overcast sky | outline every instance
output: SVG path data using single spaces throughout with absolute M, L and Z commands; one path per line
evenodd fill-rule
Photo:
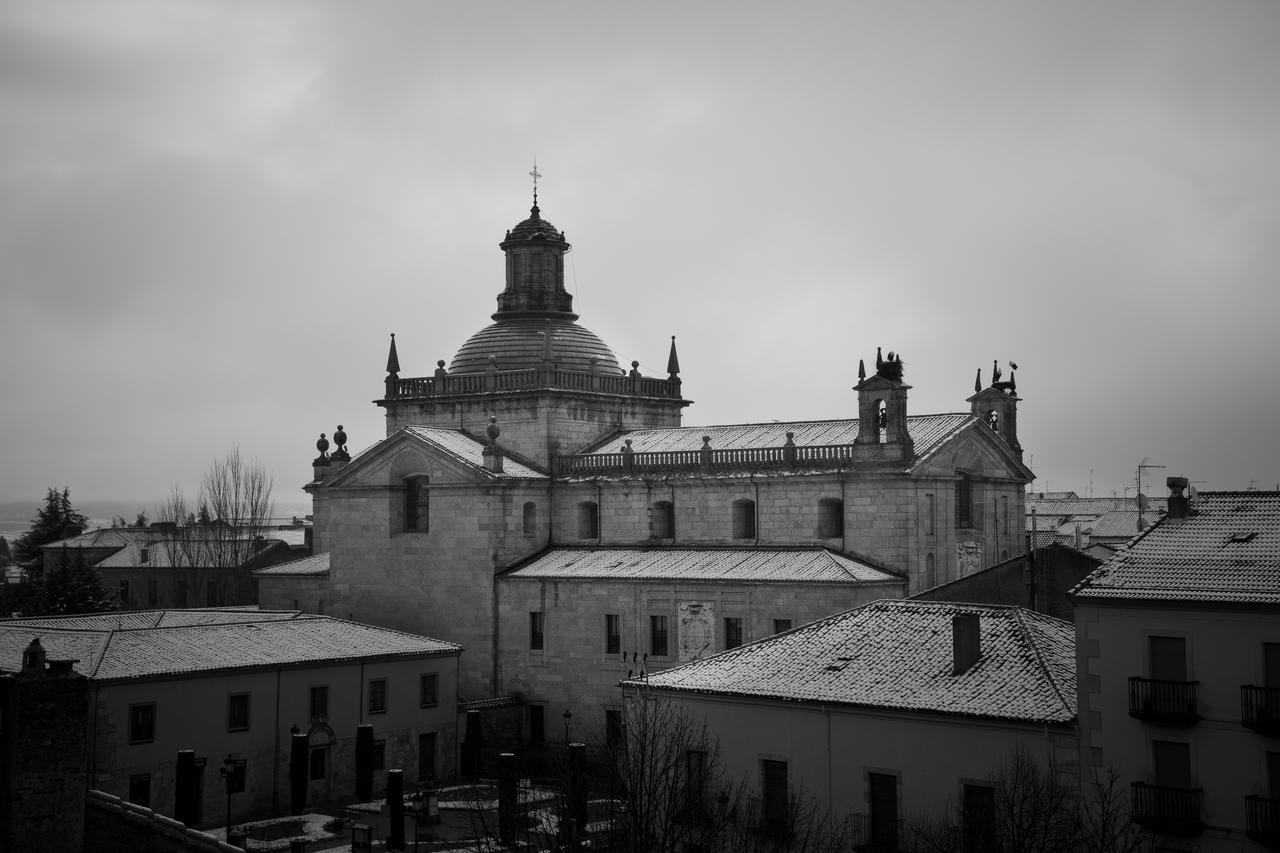
M 396 332 L 403 376 L 427 375 L 488 321 L 503 283 L 502 234 L 529 212 L 531 162 L 538 157 L 542 213 L 572 241 L 566 279 L 584 323 L 647 374 L 662 374 L 670 335 L 677 335 L 689 425 L 856 416 L 856 364 L 880 346 L 904 354 L 912 413 L 965 410 L 977 367 L 1019 362 L 1020 437 L 1041 488 L 1121 492 L 1143 456 L 1168 467 L 1143 474 L 1162 495 L 1164 475 L 1185 473 L 1208 488 L 1275 487 L 1280 475 L 1277 319 L 1280 309 L 1280 3 L 598 3 L 64 3 L 0 1 L 0 498 L 39 501 L 47 485 L 70 485 L 73 497 L 157 503 L 175 482 L 192 492 L 210 461 L 235 445 L 274 472 L 278 500 L 301 500 L 317 435 L 344 423 L 353 451 L 379 439 L 387 334 Z

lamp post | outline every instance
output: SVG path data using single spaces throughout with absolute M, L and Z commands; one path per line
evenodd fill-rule
M 220 773 L 224 780 L 225 785 L 226 805 L 226 815 L 225 834 L 229 839 L 231 828 L 231 797 L 233 785 L 233 776 L 236 766 L 236 761 L 229 754 L 224 760 Z
M 564 725 L 565 730 L 564 741 L 566 747 L 569 745 L 570 727 L 572 716 L 572 712 L 566 709 L 563 715 Z

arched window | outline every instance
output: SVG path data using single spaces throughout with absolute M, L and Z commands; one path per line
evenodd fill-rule
M 1003 562 L 1009 560 L 1009 555 L 1007 550 L 1001 550 L 1000 560 Z
M 888 426 L 887 405 L 883 399 L 875 401 L 877 424 L 877 441 L 884 441 L 884 434 Z
M 404 531 L 425 533 L 429 531 L 429 477 L 425 475 L 417 475 L 406 478 L 405 483 L 404 512 L 404 523 L 403 527 Z
M 843 500 L 836 498 L 824 498 L 819 501 L 819 519 L 818 532 L 819 538 L 838 538 L 844 535 Z
M 756 539 L 756 507 L 755 502 L 749 499 L 740 499 L 734 501 L 732 509 L 733 531 L 733 537 L 737 539 Z
M 599 539 L 599 524 L 598 505 L 592 501 L 583 501 L 578 504 L 578 539 Z
M 537 506 L 535 502 L 530 501 L 523 504 L 523 535 L 529 536 L 535 535 L 537 527 Z
M 972 479 L 966 474 L 961 474 L 955 485 L 955 512 L 956 526 L 960 528 L 968 528 L 973 526 L 972 509 Z
M 674 539 L 675 533 L 674 504 L 670 501 L 658 501 L 652 505 L 652 537 L 658 539 Z
M 937 585 L 935 556 L 931 553 L 926 555 L 924 589 L 929 589 Z

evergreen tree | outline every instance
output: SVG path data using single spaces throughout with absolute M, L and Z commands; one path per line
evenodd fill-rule
M 5 537 L 0 536 L 0 566 L 4 566 L 11 562 L 12 558 L 11 557 L 9 544 L 5 538 Z
M 58 615 L 100 612 L 117 609 L 117 602 L 103 589 L 100 574 L 92 567 L 86 566 L 78 550 L 73 562 L 67 549 L 64 545 L 56 569 L 48 574 L 37 591 L 31 609 L 42 615 Z
M 73 508 L 69 495 L 69 488 L 64 488 L 60 493 L 57 489 L 48 488 L 44 506 L 37 509 L 37 516 L 32 522 L 32 527 L 17 538 L 13 545 L 12 554 L 15 560 L 25 568 L 37 567 L 41 560 L 40 546 L 65 538 L 67 527 L 73 525 L 83 526 L 87 521 L 87 517 Z

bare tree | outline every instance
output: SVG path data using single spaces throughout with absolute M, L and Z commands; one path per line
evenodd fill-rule
M 168 566 L 173 569 L 175 582 L 194 591 L 202 577 L 209 576 L 207 569 L 219 573 L 211 577 L 230 577 L 230 571 L 247 567 L 261 549 L 263 534 L 268 530 L 273 510 L 271 495 L 273 480 L 262 465 L 245 461 L 236 447 L 225 456 L 214 461 L 202 479 L 197 500 L 198 514 L 177 485 L 156 511 L 157 521 L 153 526 Z

